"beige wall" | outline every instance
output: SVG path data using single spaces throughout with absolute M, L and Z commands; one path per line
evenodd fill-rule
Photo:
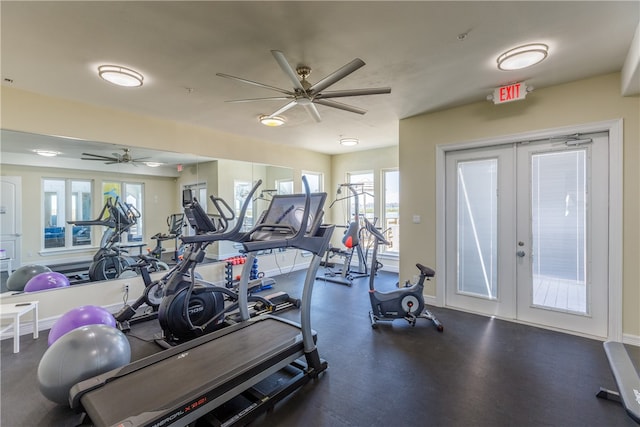
M 500 105 L 484 101 L 448 110 L 408 118 L 400 121 L 399 148 L 399 160 L 401 180 L 400 216 L 401 220 L 401 276 L 411 274 L 415 262 L 436 263 L 436 221 L 436 145 L 462 142 L 533 131 L 618 119 L 624 119 L 623 210 L 623 333 L 640 337 L 640 251 L 637 243 L 640 239 L 640 131 L 640 97 L 621 97 L 620 92 L 620 74 L 615 73 L 534 91 L 524 101 Z M 412 214 L 422 215 L 421 224 L 412 224 Z M 427 293 L 434 295 L 436 281 L 432 281 Z

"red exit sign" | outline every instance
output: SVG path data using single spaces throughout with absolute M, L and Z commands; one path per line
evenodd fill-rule
M 525 99 L 527 92 L 527 88 L 525 84 L 521 83 L 515 83 L 504 86 L 495 89 L 493 93 L 492 99 L 495 104 L 499 104 L 509 102 Z

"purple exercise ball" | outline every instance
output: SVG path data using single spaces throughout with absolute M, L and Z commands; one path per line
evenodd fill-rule
M 31 292 L 71 286 L 69 280 L 64 274 L 57 272 L 51 271 L 40 273 L 29 279 L 24 288 L 24 292 Z
M 116 322 L 114 316 L 104 308 L 97 306 L 87 305 L 72 309 L 61 316 L 54 324 L 49 332 L 48 341 L 49 347 L 58 339 L 69 332 L 82 326 L 102 324 L 107 326 L 116 327 Z

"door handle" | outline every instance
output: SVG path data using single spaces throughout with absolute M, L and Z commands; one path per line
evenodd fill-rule
M 525 257 L 526 254 L 525 251 L 521 250 L 519 251 L 517 251 L 516 254 L 518 257 Z

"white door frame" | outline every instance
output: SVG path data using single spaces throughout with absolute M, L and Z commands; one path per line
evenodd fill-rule
M 446 282 L 446 246 L 445 160 L 446 152 L 464 149 L 485 147 L 493 145 L 509 144 L 521 141 L 536 140 L 569 135 L 577 133 L 592 133 L 605 131 L 609 133 L 609 247 L 608 263 L 609 268 L 608 340 L 622 341 L 622 301 L 623 249 L 622 245 L 623 225 L 623 118 L 605 121 L 554 128 L 448 144 L 436 144 L 436 270 L 438 274 L 435 303 L 439 306 L 445 306 Z
M 0 246 L 7 251 L 7 256 L 12 259 L 10 268 L 14 271 L 21 266 L 22 244 L 23 225 L 22 216 L 22 178 L 19 176 L 2 176 L 1 179 L 4 184 L 15 187 L 15 200 L 10 201 L 16 206 L 0 206 L 0 215 L 5 215 L 12 220 L 10 232 L 6 232 L 0 225 Z M 2 203 L 7 203 L 6 197 L 3 197 Z M 10 266 L 6 263 L 6 270 Z M 5 217 L 3 222 L 8 220 Z

